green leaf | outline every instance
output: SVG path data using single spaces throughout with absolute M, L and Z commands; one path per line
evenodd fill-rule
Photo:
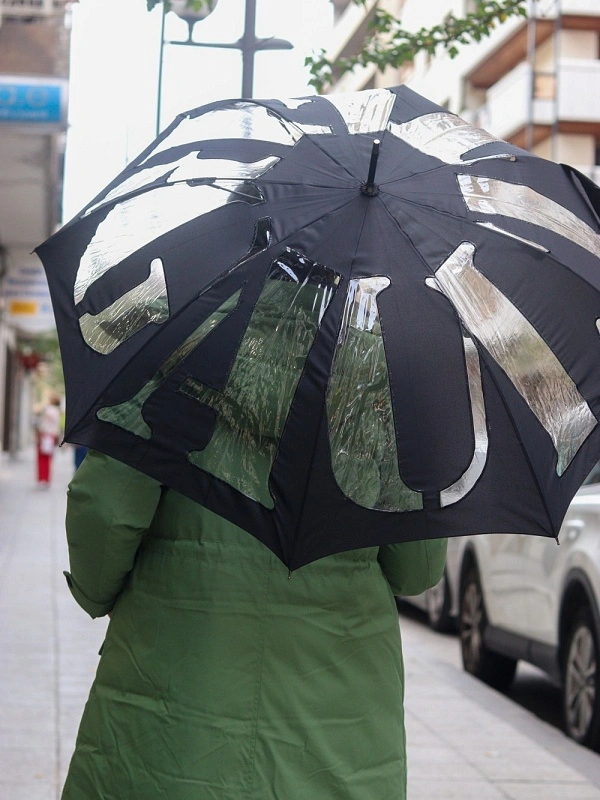
M 450 12 L 445 17 L 443 23 L 414 32 L 404 30 L 400 18 L 377 6 L 373 10 L 367 35 L 358 52 L 350 58 L 333 61 L 329 60 L 325 51 L 307 57 L 305 63 L 311 75 L 309 82 L 318 92 L 323 91 L 344 74 L 353 70 L 358 65 L 365 66 L 374 65 L 381 73 L 389 66 L 397 68 L 412 61 L 418 52 L 426 52 L 433 55 L 440 50 L 445 51 L 452 59 L 458 55 L 458 46 L 480 41 L 491 33 L 495 26 L 514 16 L 527 16 L 527 0 L 476 0 L 474 11 L 457 18 Z M 366 0 L 352 0 L 357 5 L 366 7 Z M 147 0 L 154 3 L 159 0 Z

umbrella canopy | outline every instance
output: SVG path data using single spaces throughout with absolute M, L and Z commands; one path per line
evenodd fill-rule
M 573 169 L 546 161 L 496 138 L 403 87 L 291 100 L 233 100 L 213 103 L 181 115 L 72 221 L 37 249 L 48 275 L 63 358 L 67 399 L 65 440 L 93 447 L 135 467 L 214 510 L 259 538 L 292 568 L 337 551 L 401 541 L 488 532 L 516 532 L 556 536 L 568 504 L 600 453 L 600 252 L 598 188 Z

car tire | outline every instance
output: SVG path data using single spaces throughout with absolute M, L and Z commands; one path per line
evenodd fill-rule
M 582 608 L 575 616 L 567 635 L 563 667 L 563 713 L 565 730 L 568 736 L 581 744 L 600 752 L 600 634 L 595 625 L 589 608 Z
M 472 565 L 462 582 L 459 612 L 459 631 L 463 669 L 495 689 L 502 690 L 508 688 L 513 679 L 516 670 L 517 660 L 492 651 L 485 645 L 484 638 L 487 621 L 484 599 L 478 569 Z
M 437 585 L 427 590 L 425 597 L 426 601 L 428 622 L 430 627 L 436 632 L 445 633 L 454 630 L 454 623 L 450 613 L 450 607 L 451 603 L 446 572 L 444 571 L 442 578 Z

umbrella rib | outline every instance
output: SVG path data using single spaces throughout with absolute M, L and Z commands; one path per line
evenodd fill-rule
M 513 415 L 493 374 L 488 368 L 487 373 L 496 387 L 501 400 L 516 435 L 516 439 L 519 443 L 522 452 L 534 482 L 538 489 L 538 494 L 541 499 L 549 524 L 549 528 L 554 538 L 558 540 L 559 529 L 555 529 L 552 521 L 552 517 L 541 485 L 538 479 L 526 449 L 522 443 L 518 427 L 515 423 Z M 480 351 L 485 349 L 474 336 L 475 340 L 479 346 Z M 485 356 L 483 360 L 485 364 Z
M 303 133 L 303 136 L 307 138 L 317 149 L 325 155 L 335 164 L 341 169 L 350 177 L 357 180 L 357 179 L 346 167 L 343 163 L 334 158 L 330 152 L 322 146 L 312 134 L 307 133 Z M 268 112 L 277 114 L 281 119 L 294 125 L 298 125 L 298 123 L 293 120 L 289 119 L 283 114 L 279 110 L 275 111 L 270 105 L 259 100 L 252 100 L 257 105 L 266 108 Z M 380 134 L 380 139 L 383 139 L 387 131 Z
M 380 188 L 381 188 L 389 184 L 394 184 L 401 183 L 408 180 L 414 179 L 417 175 L 422 176 L 427 176 L 440 170 L 447 170 L 448 166 L 461 166 L 460 164 L 456 164 L 450 165 L 444 162 L 437 164 L 432 164 L 430 168 L 421 170 L 417 173 L 412 173 L 385 181 L 381 181 L 379 184 Z M 401 164 L 410 160 L 409 155 L 397 164 Z M 462 166 L 469 166 L 467 163 Z
M 370 205 L 366 204 L 364 209 L 363 220 L 356 241 L 355 249 L 351 259 L 349 259 L 349 264 L 348 281 L 352 274 L 352 266 L 359 248 L 360 243 Z M 296 544 L 302 520 L 300 516 L 295 527 L 294 532 L 293 545 L 291 549 L 289 562 L 294 563 L 293 558 L 297 549 Z M 304 500 L 306 498 L 308 487 L 310 480 L 310 470 L 308 470 L 302 495 L 303 501 L 300 505 L 300 508 L 304 508 Z M 318 446 L 319 436 L 317 435 L 314 439 L 310 461 L 311 466 L 313 464 L 315 452 Z M 327 416 L 327 409 L 326 400 L 325 398 L 321 408 L 321 422 L 319 428 L 321 428 L 323 422 L 323 418 Z
M 480 224 L 479 220 L 470 219 L 466 216 L 460 216 L 450 211 L 440 209 L 426 203 L 387 193 L 400 203 L 404 203 L 422 209 L 426 209 L 431 212 L 453 220 L 461 221 L 460 223 L 479 230 Z M 490 234 L 502 241 L 511 232 L 500 229 L 496 230 L 490 227 L 486 229 Z M 559 268 L 565 266 L 562 262 L 556 259 L 551 250 L 544 248 L 544 257 L 551 259 Z M 569 271 L 573 278 L 588 286 L 590 282 L 584 277 L 571 269 Z M 379 196 L 392 220 L 399 226 L 403 233 L 405 233 L 400 226 L 393 213 L 389 209 L 386 204 L 384 195 L 380 194 Z M 531 246 L 538 248 L 542 247 L 535 240 L 531 240 Z M 511 218 L 498 214 L 503 219 L 509 219 Z M 535 225 L 535 223 L 528 223 L 535 227 L 541 227 Z

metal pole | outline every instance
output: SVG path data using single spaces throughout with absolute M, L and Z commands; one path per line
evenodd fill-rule
M 527 59 L 530 69 L 530 82 L 528 102 L 527 121 L 525 132 L 525 144 L 524 149 L 532 152 L 534 145 L 534 112 L 536 72 L 535 64 L 536 60 L 536 42 L 537 12 L 537 0 L 531 0 L 528 4 L 527 37 Z
M 560 129 L 559 118 L 560 110 L 559 97 L 560 65 L 560 44 L 562 25 L 562 10 L 560 0 L 555 0 L 555 17 L 553 35 L 554 40 L 553 45 L 554 75 L 553 120 L 551 138 L 551 159 L 558 162 L 558 137 Z
M 254 60 L 257 50 L 280 50 L 293 49 L 291 42 L 274 37 L 260 39 L 256 37 L 255 29 L 256 17 L 256 0 L 245 0 L 245 18 L 243 35 L 238 41 L 225 43 L 209 42 L 199 42 L 192 39 L 191 31 L 186 41 L 169 41 L 165 43 L 175 45 L 240 50 L 242 57 L 242 97 L 249 99 L 253 97 L 254 69 Z M 163 4 L 163 16 L 161 32 L 161 43 L 159 75 L 159 89 L 157 119 L 157 135 L 160 128 L 160 111 L 162 87 L 162 69 L 165 21 L 164 2 Z
M 256 22 L 256 0 L 246 0 L 245 7 L 245 25 L 243 35 L 240 41 L 242 56 L 242 98 L 252 98 L 253 94 L 254 70 L 254 62 L 256 47 L 255 22 Z
M 162 90 L 163 74 L 164 41 L 165 29 L 165 20 L 166 14 L 165 5 L 163 1 L 161 11 L 162 15 L 160 33 L 159 60 L 157 98 L 156 123 L 156 137 L 160 133 L 161 123 Z

